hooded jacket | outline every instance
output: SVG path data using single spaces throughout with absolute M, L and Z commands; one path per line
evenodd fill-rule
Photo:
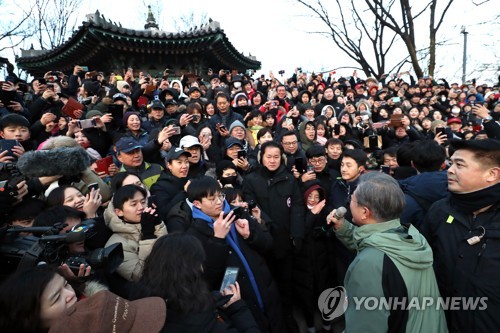
M 124 260 L 117 269 L 117 273 L 129 281 L 137 281 L 142 275 L 142 271 L 144 266 L 144 262 L 149 255 L 156 239 L 151 239 L 141 240 L 141 223 L 134 224 L 125 222 L 115 214 L 113 206 L 111 202 L 104 213 L 105 222 L 107 226 L 114 233 L 107 242 L 105 247 L 117 243 L 122 243 L 124 255 Z M 154 233 L 157 238 L 167 234 L 166 227 L 162 221 L 159 225 L 155 226 L 155 231 Z
M 345 313 L 346 323 L 346 332 L 376 332 L 393 332 L 448 332 L 444 312 L 441 308 L 437 309 L 436 304 L 440 295 L 433 269 L 433 254 L 431 248 L 423 236 L 412 225 L 408 228 L 401 225 L 399 219 L 356 227 L 350 223 L 344 223 L 336 233 L 338 238 L 348 247 L 358 251 L 356 258 L 350 265 L 345 278 L 345 285 L 348 301 L 348 306 Z M 385 307 L 368 310 L 370 302 L 365 302 L 358 304 L 363 297 L 373 297 L 394 302 L 392 307 Z M 424 297 L 431 297 L 434 303 L 428 307 L 424 305 Z M 396 296 L 399 303 L 394 305 Z M 420 305 L 415 306 L 416 299 Z

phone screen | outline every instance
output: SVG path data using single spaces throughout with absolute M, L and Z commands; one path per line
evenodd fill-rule
M 237 267 L 227 267 L 224 276 L 221 286 L 220 291 L 221 292 L 225 289 L 230 285 L 235 283 L 237 279 L 239 268 Z
M 386 174 L 389 174 L 390 172 L 390 167 L 386 165 L 382 165 L 381 167 L 381 171 Z
M 15 145 L 16 146 L 20 145 L 18 141 L 17 140 L 13 140 L 4 139 L 0 140 L 0 152 L 7 150 L 8 152 L 6 156 L 8 156 L 17 157 L 13 154 L 12 149 Z
M 335 124 L 334 127 L 334 134 L 336 135 L 340 135 L 340 124 Z
M 237 157 L 238 155 L 238 158 L 246 158 L 246 151 L 244 150 L 238 150 L 237 154 L 238 153 Z
M 294 164 L 296 169 L 299 173 L 303 173 L 305 171 L 304 160 L 302 157 L 296 157 L 295 160 Z
M 88 190 L 88 193 L 90 193 L 93 188 L 95 192 L 98 188 L 99 190 L 99 186 L 98 183 L 92 183 L 87 186 Z

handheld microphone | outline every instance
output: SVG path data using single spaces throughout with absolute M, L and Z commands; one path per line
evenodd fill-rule
M 344 207 L 340 207 L 336 209 L 334 214 L 332 215 L 338 220 L 344 217 L 347 211 L 348 210 Z
M 70 232 L 65 234 L 59 235 L 54 235 L 44 236 L 39 240 L 43 242 L 48 242 L 53 241 L 55 242 L 62 241 L 66 243 L 72 243 L 84 241 L 86 237 L 86 234 L 81 232 Z

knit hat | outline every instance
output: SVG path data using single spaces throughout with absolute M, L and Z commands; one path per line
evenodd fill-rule
M 129 117 L 133 115 L 136 115 L 139 119 L 140 121 L 141 119 L 140 114 L 137 112 L 132 111 L 128 111 L 124 113 L 123 118 L 123 123 L 126 125 L 128 122 Z
M 246 127 L 245 126 L 241 121 L 237 120 L 233 122 L 232 122 L 229 129 L 229 133 L 231 133 L 234 128 L 239 127 L 243 128 L 245 131 Z
M 226 160 L 222 160 L 216 164 L 216 177 L 221 179 L 223 171 L 227 169 L 232 169 L 236 170 L 238 168 L 231 162 L 233 161 Z
M 30 128 L 30 122 L 23 116 L 16 114 L 8 114 L 0 118 L 0 130 L 3 130 L 5 127 L 13 125 L 17 126 L 21 126 L 25 127 Z
M 310 194 L 315 190 L 317 190 L 319 193 L 320 197 L 320 201 L 324 199 L 325 199 L 325 192 L 321 185 L 316 182 L 318 181 L 313 181 L 308 181 L 303 184 L 303 186 L 307 188 L 304 193 L 303 199 L 304 197 L 304 202 L 307 203 L 307 199 Z
M 103 113 L 97 110 L 90 110 L 92 111 L 88 111 L 85 116 L 86 119 L 91 119 L 95 116 L 103 116 Z
M 436 127 L 446 127 L 446 123 L 444 121 L 440 120 L 436 120 L 432 121 L 430 129 L 433 132 L 435 132 Z
M 90 96 L 98 95 L 101 89 L 101 85 L 99 81 L 86 81 L 83 85 L 84 89 L 88 94 Z

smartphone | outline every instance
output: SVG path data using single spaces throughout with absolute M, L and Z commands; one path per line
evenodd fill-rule
M 4 189 L 8 181 L 9 180 L 3 180 L 5 181 L 0 181 L 0 189 Z
M 393 97 L 392 99 L 394 103 L 398 103 L 401 102 L 401 98 L 399 97 Z
M 98 188 L 99 190 L 99 186 L 98 183 L 92 183 L 88 185 L 87 184 L 88 193 L 90 193 L 93 188 L 95 192 Z
M 270 103 L 272 107 L 277 107 L 278 105 L 278 101 L 272 100 Z
M 236 206 L 232 208 L 228 213 L 224 214 L 224 218 L 226 218 L 228 214 L 232 211 L 235 218 L 234 220 L 236 220 L 242 217 L 243 209 L 243 208 L 239 206 Z
M 54 84 L 53 83 L 49 83 L 45 86 L 47 86 L 47 89 L 54 91 Z
M 375 149 L 379 148 L 378 143 L 378 136 L 374 135 L 370 135 L 369 138 L 369 148 L 371 149 Z
M 340 124 L 335 124 L 334 127 L 334 135 L 340 135 Z
M 107 174 L 109 166 L 113 163 L 113 157 L 111 156 L 107 156 L 107 157 L 100 159 L 96 161 L 96 167 L 95 171 L 99 173 L 99 172 L 103 172 Z
M 174 135 L 180 135 L 181 133 L 181 128 L 177 126 L 172 127 L 174 130 Z
M 388 174 L 390 174 L 390 167 L 386 165 L 381 165 L 380 169 L 383 173 Z
M 241 158 L 246 158 L 246 151 L 244 150 L 238 150 L 237 153 L 238 159 Z
M 314 172 L 314 165 L 307 165 L 307 172 Z
M 302 157 L 296 157 L 294 163 L 296 170 L 300 173 L 304 173 L 305 169 L 305 165 L 304 160 Z
M 88 66 L 80 66 L 84 72 L 88 72 L 89 70 Z
M 288 126 L 292 125 L 293 122 L 291 118 L 286 118 L 284 122 L 286 126 Z
M 198 120 L 200 116 L 196 114 L 193 114 L 192 117 L 192 121 L 197 121 Z
M 85 129 L 94 127 L 95 125 L 96 127 L 96 121 L 93 119 L 85 119 L 83 120 L 78 120 L 77 123 L 77 127 L 81 129 Z
M 152 207 L 152 206 L 156 199 L 156 195 L 150 195 L 147 199 L 147 205 L 148 207 Z
M 7 150 L 8 152 L 6 156 L 10 156 L 16 158 L 18 157 L 16 156 L 15 156 L 12 150 L 12 149 L 14 146 L 18 146 L 20 145 L 18 141 L 19 140 L 13 140 L 3 139 L 1 140 L 0 141 L 0 152 Z
M 40 85 L 46 85 L 47 81 L 46 83 L 46 79 L 42 78 L 41 77 L 38 81 Z
M 123 114 L 124 106 L 120 104 L 111 104 L 109 105 L 108 106 L 108 112 L 112 114 L 113 118 L 123 118 Z
M 446 134 L 446 132 L 445 128 L 436 128 L 436 135 L 440 134 L 438 135 Z
M 225 125 L 223 124 L 222 123 L 219 127 L 220 130 L 225 131 L 226 129 Z
M 227 267 L 225 271 L 224 277 L 220 288 L 220 292 L 224 292 L 222 291 L 227 288 L 232 284 L 235 284 L 238 275 L 239 269 L 238 267 Z

